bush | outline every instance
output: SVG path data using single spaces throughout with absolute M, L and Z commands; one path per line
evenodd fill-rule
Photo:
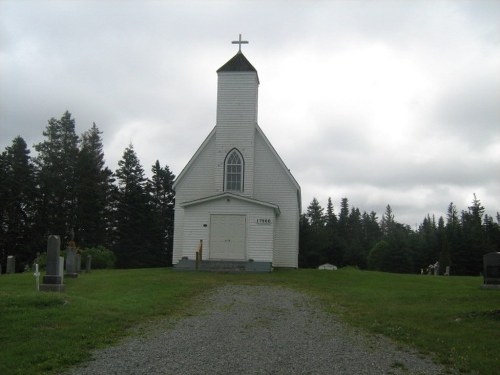
M 116 257 L 114 253 L 110 250 L 102 246 L 99 246 L 91 248 L 86 248 L 80 251 L 82 256 L 82 264 L 86 264 L 87 255 L 91 255 L 92 259 L 91 263 L 92 269 L 97 269 L 114 268 L 116 261 Z

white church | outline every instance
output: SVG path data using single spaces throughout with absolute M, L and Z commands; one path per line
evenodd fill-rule
M 216 264 L 223 271 L 225 265 L 235 265 L 239 271 L 269 271 L 273 268 L 298 268 L 299 219 L 301 208 L 301 193 L 299 185 L 271 144 L 258 124 L 258 94 L 259 78 L 256 70 L 241 51 L 241 45 L 249 42 L 241 41 L 241 34 L 239 40 L 232 44 L 239 44 L 239 52 L 218 70 L 216 125 L 175 180 L 173 187 L 175 191 L 175 208 L 173 262 L 175 268 L 181 270 L 194 269 L 198 251 L 200 260 L 196 265 Z

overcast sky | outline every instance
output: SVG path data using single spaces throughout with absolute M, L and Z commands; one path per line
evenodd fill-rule
M 259 124 L 301 186 L 304 210 L 315 195 L 324 207 L 330 195 L 338 214 L 340 198 L 347 197 L 351 205 L 382 216 L 386 205 L 391 204 L 397 221 L 416 227 L 427 214 L 444 215 L 451 201 L 461 210 L 468 208 L 475 192 L 491 216 L 500 210 L 500 1 L 143 1 L 44 1 L 0 0 L 0 150 L 4 150 L 18 134 L 23 137 L 35 156 L 33 144 L 43 141 L 42 133 L 51 117 L 60 118 L 67 109 L 75 117 L 78 135 L 90 128 L 94 121 L 103 132 L 106 163 L 114 171 L 126 147 L 132 143 L 147 173 L 157 159 L 178 175 L 215 124 L 217 70 L 238 51 L 231 43 L 240 33 L 249 43 L 242 51 L 259 73 Z

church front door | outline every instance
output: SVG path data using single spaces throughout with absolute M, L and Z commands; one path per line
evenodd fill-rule
M 209 255 L 210 259 L 219 260 L 246 260 L 246 216 L 242 215 L 224 214 L 212 214 L 210 221 L 210 244 Z

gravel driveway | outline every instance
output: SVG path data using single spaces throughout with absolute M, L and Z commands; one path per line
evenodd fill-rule
M 444 368 L 407 350 L 402 350 L 385 338 L 364 335 L 322 311 L 311 297 L 287 288 L 267 286 L 224 286 L 196 300 L 195 309 L 200 313 L 175 321 L 168 319 L 157 323 L 138 336 L 128 338 L 117 346 L 94 352 L 93 359 L 82 367 L 74 369 L 68 374 L 297 374 L 439 374 L 445 372 Z

